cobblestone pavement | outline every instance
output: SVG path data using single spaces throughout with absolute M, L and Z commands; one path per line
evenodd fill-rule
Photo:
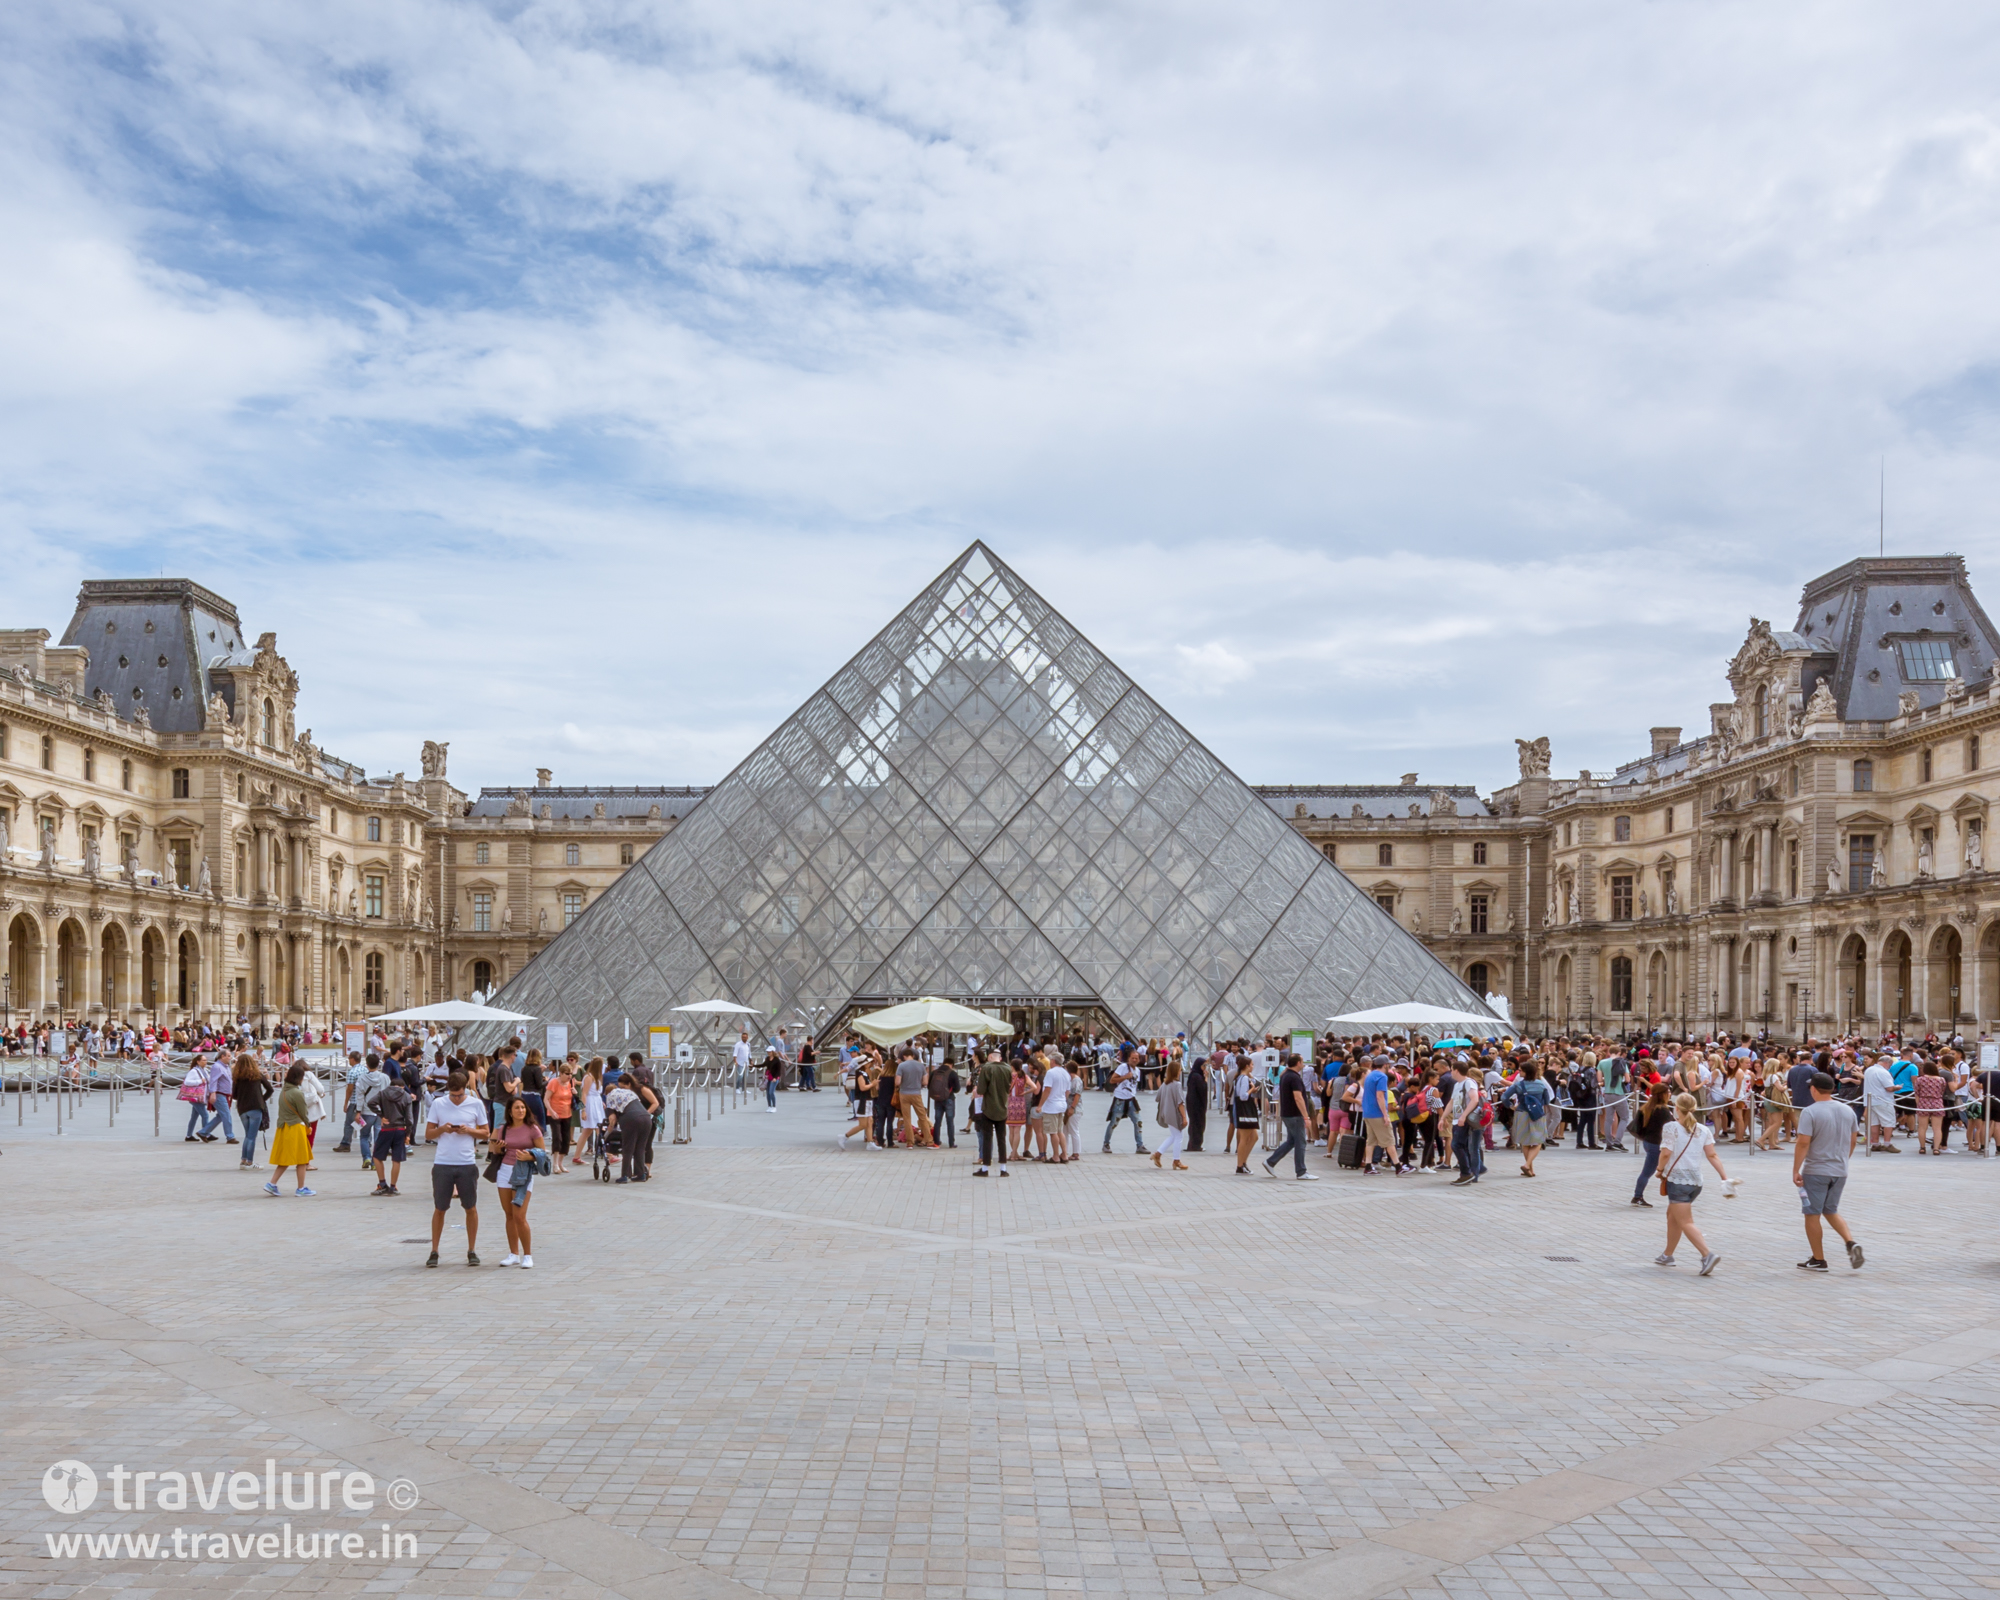
M 1171 1175 L 1119 1148 L 1071 1166 L 976 1180 L 968 1150 L 879 1153 L 836 1148 L 840 1098 L 792 1095 L 709 1122 L 641 1188 L 542 1179 L 534 1272 L 505 1271 L 497 1196 L 484 1187 L 479 1271 L 450 1231 L 444 1268 L 427 1272 L 427 1152 L 393 1200 L 372 1199 L 356 1158 L 327 1157 L 311 1200 L 269 1199 L 225 1148 L 151 1137 L 150 1105 L 132 1098 L 114 1131 L 93 1104 L 65 1127 L 0 1106 L 0 1171 L 14 1204 L 0 1285 L 7 1593 L 25 1596 L 409 1593 L 507 1596 L 1016 1597 L 1040 1593 L 1276 1597 L 1990 1595 L 2000 1589 L 1994 1429 L 2000 1422 L 2000 1158 L 1858 1160 L 1846 1210 L 1870 1252 L 1867 1267 L 1808 1276 L 1788 1156 L 1724 1152 L 1748 1181 L 1733 1202 L 1712 1186 L 1697 1208 L 1724 1260 L 1712 1278 L 1655 1266 L 1665 1213 L 1627 1204 L 1636 1161 L 1616 1154 L 1551 1154 L 1531 1183 L 1499 1152 L 1481 1186 L 1341 1173 L 1315 1155 L 1316 1186 L 1240 1177 L 1214 1152 Z M 74 1519 L 43 1504 L 42 1468 L 61 1459 L 146 1471 L 360 1470 L 418 1485 L 410 1513 L 115 1512 L 108 1496 Z M 310 1561 L 51 1558 L 47 1533 L 263 1532 L 307 1528 L 416 1535 L 415 1558 Z

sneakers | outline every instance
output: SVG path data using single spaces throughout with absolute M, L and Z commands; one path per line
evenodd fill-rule
M 534 1264 L 531 1255 L 523 1255 L 520 1259 L 518 1265 L 523 1268 L 532 1268 Z
M 1473 1178 L 1468 1175 L 1462 1174 L 1454 1179 L 1451 1186 L 1464 1186 L 1469 1185 L 1475 1181 Z
M 974 1173 L 974 1177 L 985 1178 L 989 1176 L 988 1168 L 984 1166 L 979 1166 Z
M 1671 1267 L 1675 1265 L 1675 1258 L 1669 1254 L 1663 1253 L 1656 1257 L 1655 1264 L 1662 1267 Z
M 1278 1175 L 1268 1160 L 1260 1164 L 1264 1176 L 1275 1179 Z
M 475 1250 L 468 1249 L 466 1259 L 468 1266 L 477 1267 L 480 1265 L 480 1260 Z
M 1009 1176 L 1009 1171 L 1005 1164 L 1001 1164 L 998 1169 L 998 1173 L 1000 1177 L 1004 1177 Z
M 280 1194 L 279 1187 L 275 1181 L 264 1183 L 263 1187 L 266 1192 L 271 1195 L 276 1196 Z
M 440 1257 L 438 1251 L 434 1250 L 429 1253 L 425 1266 L 428 1268 L 435 1268 L 439 1266 Z
M 301 1186 L 295 1190 L 295 1197 L 315 1197 L 316 1191 L 309 1187 Z
M 513 1266 L 517 1264 L 520 1258 L 515 1252 L 509 1251 L 502 1259 L 499 1264 L 501 1267 Z
M 1307 1172 L 1295 1174 L 1295 1181 L 1300 1181 L 1313 1182 L 1320 1181 L 1318 1175 Z
M 383 1196 L 392 1192 L 386 1183 L 379 1182 L 372 1192 L 372 1196 Z
M 1703 1256 L 1698 1275 L 1707 1276 L 1711 1274 L 1721 1258 L 1719 1253 L 1712 1253 Z
M 1859 1269 L 1864 1263 L 1865 1258 L 1861 1245 L 1856 1241 L 1849 1241 L 1846 1246 L 1846 1252 L 1852 1268 Z
M 1828 1264 L 1823 1258 L 1810 1258 L 1797 1263 L 1798 1269 L 1819 1272 L 1825 1272 L 1829 1270 Z

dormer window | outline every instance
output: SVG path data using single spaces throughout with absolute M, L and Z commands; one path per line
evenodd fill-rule
M 1897 641 L 1904 680 L 1913 682 L 1950 681 L 1958 677 L 1950 640 L 1943 637 L 1926 636 Z

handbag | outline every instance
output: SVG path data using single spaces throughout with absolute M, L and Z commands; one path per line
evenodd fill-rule
M 178 1099 L 186 1103 L 206 1106 L 208 1099 L 207 1080 L 205 1075 L 199 1079 L 189 1078 L 183 1082 L 178 1093 Z

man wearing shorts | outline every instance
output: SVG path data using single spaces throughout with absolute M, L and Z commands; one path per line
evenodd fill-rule
M 1071 1076 L 1063 1066 L 1058 1063 L 1050 1066 L 1044 1077 L 1039 1105 L 1044 1141 L 1044 1159 L 1060 1165 L 1069 1160 L 1065 1120 L 1069 1107 L 1069 1097 L 1073 1091 Z
M 432 1100 L 425 1136 L 438 1144 L 432 1174 L 434 1208 L 430 1254 L 426 1266 L 434 1268 L 439 1264 L 439 1246 L 450 1201 L 455 1193 L 462 1207 L 467 1237 L 467 1265 L 476 1267 L 477 1200 L 480 1171 L 476 1159 L 475 1137 L 483 1138 L 487 1128 L 486 1113 L 481 1103 L 468 1094 L 466 1072 L 457 1068 L 448 1078 L 446 1095 Z
M 1844 1243 L 1851 1266 L 1858 1269 L 1864 1262 L 1862 1248 L 1853 1238 L 1838 1209 L 1858 1131 L 1853 1109 L 1833 1098 L 1834 1079 L 1822 1071 L 1811 1079 L 1812 1104 L 1802 1110 L 1794 1150 L 1794 1182 L 1801 1192 L 1805 1227 L 1810 1249 L 1809 1258 L 1797 1264 L 1803 1270 L 1828 1271 L 1823 1252 L 1823 1221 L 1830 1224 Z
M 1895 1153 L 1894 1135 L 1896 1127 L 1895 1080 L 1890 1068 L 1878 1057 L 1869 1061 L 1863 1074 L 1863 1098 L 1867 1117 L 1870 1148 Z

